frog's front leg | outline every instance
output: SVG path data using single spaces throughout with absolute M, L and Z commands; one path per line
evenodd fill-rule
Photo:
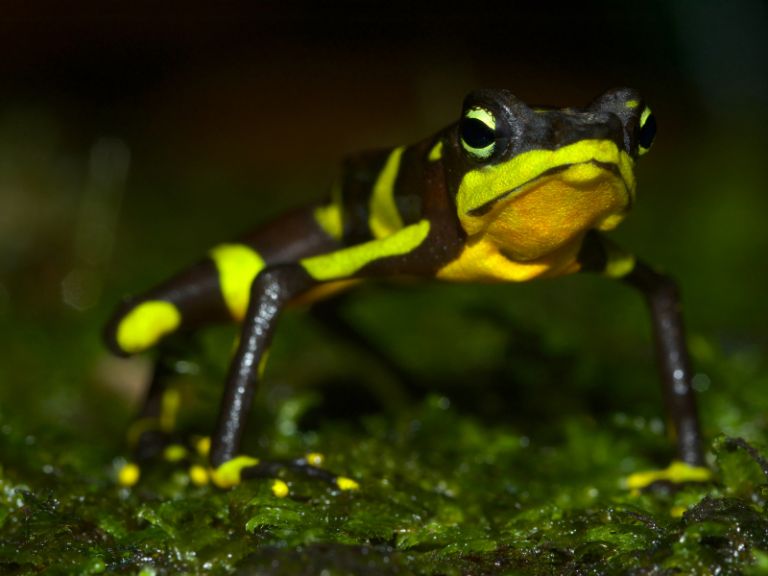
M 254 279 L 250 291 L 250 298 L 237 349 L 230 365 L 218 418 L 212 439 L 210 456 L 211 464 L 217 468 L 236 457 L 257 383 L 261 378 L 267 357 L 267 352 L 280 314 L 290 300 L 304 293 L 317 284 L 299 264 L 274 265 L 264 270 Z
M 691 384 L 691 369 L 680 305 L 679 289 L 673 279 L 654 270 L 644 262 L 623 251 L 609 240 L 595 232 L 589 232 L 579 258 L 584 271 L 594 271 L 619 280 L 639 290 L 645 298 L 651 315 L 657 359 L 663 388 L 669 431 L 676 444 L 678 459 L 692 467 L 700 467 L 704 465 L 701 436 L 695 394 Z
M 249 303 L 243 325 L 237 350 L 231 364 L 211 445 L 210 461 L 213 468 L 212 480 L 221 487 L 236 485 L 242 479 L 253 476 L 270 476 L 282 463 L 261 462 L 254 458 L 239 455 L 241 440 L 253 397 L 264 367 L 267 353 L 279 316 L 289 302 L 305 295 L 322 284 L 381 275 L 395 275 L 413 271 L 414 263 L 410 257 L 429 235 L 429 222 L 425 220 L 399 230 L 387 237 L 300 260 L 296 263 L 275 265 L 266 268 L 252 281 Z M 290 462 L 286 467 L 297 468 L 312 476 L 323 476 L 307 459 L 300 459 Z M 329 474 L 325 477 L 344 490 L 356 487 L 354 481 Z M 417 260 L 414 266 L 419 267 L 421 263 Z
M 670 277 L 657 272 L 642 261 L 636 261 L 632 270 L 622 278 L 624 282 L 640 291 L 645 298 L 651 314 L 657 359 L 661 376 L 665 402 L 671 428 L 671 433 L 676 442 L 678 455 L 683 462 L 695 466 L 702 466 L 704 462 L 700 428 L 695 396 L 691 383 L 692 374 L 681 312 L 678 284 Z

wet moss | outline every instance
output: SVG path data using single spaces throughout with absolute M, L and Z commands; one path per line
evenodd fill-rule
M 4 466 L 0 475 L 0 566 L 4 573 L 146 573 L 206 573 L 312 574 L 324 570 L 341 574 L 517 574 L 638 574 L 759 571 L 768 556 L 768 515 L 764 512 L 768 484 L 762 447 L 745 439 L 720 436 L 712 446 L 714 477 L 711 483 L 681 485 L 658 484 L 637 495 L 621 488 L 626 458 L 634 464 L 631 442 L 622 439 L 622 419 L 599 427 L 584 418 L 561 423 L 565 440 L 555 447 L 519 435 L 506 425 L 485 423 L 451 406 L 445 397 L 430 396 L 406 413 L 395 416 L 371 416 L 362 423 L 366 433 L 353 436 L 331 422 L 312 435 L 312 442 L 335 447 L 328 455 L 328 467 L 351 474 L 362 482 L 360 492 L 341 492 L 301 477 L 286 477 L 292 490 L 289 498 L 275 498 L 267 481 L 251 481 L 229 491 L 191 486 L 184 472 L 161 464 L 133 489 L 116 487 L 106 466 L 95 466 L 85 447 L 72 445 L 64 456 L 42 449 L 56 434 L 43 433 L 31 444 L 20 423 L 5 419 L 0 440 Z M 642 426 L 636 433 L 645 437 L 659 434 Z M 293 439 L 294 448 L 308 439 Z

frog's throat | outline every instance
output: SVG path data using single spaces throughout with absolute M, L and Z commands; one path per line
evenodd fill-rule
M 501 200 L 494 202 L 480 215 L 474 213 L 460 216 L 461 225 L 470 238 L 480 238 L 496 246 L 516 262 L 529 262 L 559 251 L 565 246 L 578 244 L 588 229 L 609 230 L 617 226 L 626 214 L 630 203 L 631 195 L 621 174 L 610 165 L 609 167 L 590 161 L 558 167 L 521 186 L 515 194 L 505 194 Z
M 525 193 L 530 190 L 536 188 L 539 183 L 551 178 L 556 178 L 558 174 L 564 173 L 577 166 L 591 166 L 600 170 L 613 174 L 623 185 L 621 188 L 625 198 L 626 204 L 625 212 L 630 210 L 635 197 L 631 192 L 631 188 L 623 176 L 618 166 L 613 164 L 592 160 L 576 164 L 567 164 L 554 167 L 544 171 L 536 177 L 514 188 L 503 193 L 499 196 L 490 200 L 482 205 L 470 210 L 467 214 L 474 217 L 480 217 L 490 212 L 495 207 L 497 203 Z
M 461 180 L 457 194 L 457 207 L 460 214 L 473 217 L 481 216 L 489 212 L 498 201 L 523 192 L 531 187 L 537 180 L 564 172 L 580 164 L 591 165 L 613 174 L 623 183 L 627 199 L 627 209 L 631 206 L 634 199 L 635 190 L 634 161 L 631 156 L 614 142 L 609 140 L 584 140 L 553 150 L 533 150 L 522 153 L 504 162 L 484 167 L 468 172 Z

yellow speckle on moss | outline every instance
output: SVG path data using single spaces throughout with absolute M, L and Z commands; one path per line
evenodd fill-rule
M 118 482 L 121 486 L 128 487 L 134 486 L 140 478 L 141 473 L 138 465 L 134 463 L 130 462 L 124 465 L 118 472 Z
M 337 485 L 340 490 L 347 491 L 353 491 L 359 489 L 359 484 L 351 478 L 345 477 L 338 477 L 336 481 Z
M 274 495 L 279 498 L 285 498 L 289 493 L 289 488 L 286 482 L 279 479 L 275 479 L 272 484 L 271 488 Z
M 204 486 L 208 484 L 209 480 L 209 476 L 208 472 L 205 467 L 198 465 L 194 465 L 189 468 L 188 472 L 191 481 L 194 485 L 199 486 Z
M 316 467 L 320 467 L 323 465 L 325 458 L 323 454 L 316 452 L 306 453 L 306 460 L 309 465 Z

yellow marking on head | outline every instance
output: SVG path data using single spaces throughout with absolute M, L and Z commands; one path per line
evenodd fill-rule
M 626 478 L 624 485 L 627 489 L 634 490 L 639 490 L 644 488 L 657 481 L 666 480 L 673 483 L 696 482 L 709 482 L 712 478 L 712 472 L 707 468 L 703 467 L 693 466 L 681 461 L 674 461 L 665 469 L 640 472 L 635 473 Z
M 117 480 L 120 485 L 126 487 L 130 487 L 134 485 L 139 481 L 141 473 L 138 465 L 134 463 L 130 462 L 124 465 L 119 471 Z
M 173 430 L 175 426 L 177 416 L 181 401 L 181 396 L 179 391 L 175 388 L 168 388 L 163 394 L 161 400 L 161 411 L 159 421 L 161 430 L 165 432 L 169 432 Z
M 174 304 L 166 301 L 150 300 L 139 304 L 127 313 L 120 322 L 117 329 L 116 340 L 121 349 L 128 353 L 136 353 L 145 350 L 153 345 L 164 336 L 174 331 L 179 325 L 181 321 L 181 314 Z
M 200 456 L 207 457 L 210 451 L 211 442 L 209 437 L 205 436 L 198 439 L 194 442 L 195 449 Z
M 465 174 L 460 184 L 457 196 L 458 210 L 463 222 L 468 213 L 508 194 L 513 194 L 524 185 L 531 183 L 549 170 L 563 166 L 584 164 L 583 172 L 574 171 L 570 174 L 574 181 L 582 179 L 582 184 L 588 184 L 588 179 L 595 175 L 595 169 L 603 171 L 594 165 L 586 164 L 592 161 L 616 166 L 627 186 L 629 196 L 633 198 L 635 189 L 634 162 L 631 157 L 610 140 L 584 140 L 553 150 L 534 150 L 522 153 L 504 162 L 497 164 L 484 166 Z
M 406 147 L 398 147 L 391 152 L 374 185 L 369 207 L 370 214 L 369 219 L 369 228 L 375 238 L 382 238 L 403 227 L 403 223 L 395 202 L 394 193 L 394 184 L 399 171 L 400 159 Z
M 639 101 L 637 100 L 630 100 L 625 103 L 625 107 L 629 109 L 633 109 L 638 107 L 639 105 Z
M 359 489 L 359 483 L 352 479 L 347 477 L 341 477 L 341 476 L 336 479 L 336 483 L 339 489 L 343 491 L 354 491 Z
M 272 483 L 271 488 L 273 495 L 279 498 L 284 498 L 288 496 L 289 492 L 289 488 L 286 482 L 279 479 L 275 479 Z
M 211 479 L 215 485 L 221 488 L 230 488 L 240 483 L 241 479 L 240 474 L 243 468 L 258 465 L 259 459 L 247 456 L 238 456 L 222 464 L 218 467 L 210 471 L 210 475 Z
M 443 143 L 441 139 L 432 147 L 428 155 L 428 161 L 433 162 L 441 160 L 443 152 Z
M 312 452 L 306 454 L 305 458 L 308 464 L 315 467 L 320 467 L 323 465 L 325 458 L 323 454 L 316 452 Z
M 194 465 L 189 468 L 188 473 L 191 481 L 194 485 L 199 486 L 204 486 L 208 484 L 210 479 L 208 472 L 203 466 L 199 465 Z
M 315 220 L 318 224 L 328 235 L 337 240 L 341 239 L 343 231 L 342 225 L 341 210 L 337 204 L 326 204 L 328 205 L 319 206 L 314 210 L 313 215 Z
M 237 320 L 242 320 L 245 315 L 248 304 L 251 284 L 259 272 L 263 269 L 265 264 L 263 259 L 254 249 L 242 244 L 222 244 L 212 249 L 209 254 L 215 263 L 219 273 L 219 279 L 223 298 L 232 316 Z
M 351 276 L 367 264 L 376 260 L 392 256 L 396 256 L 408 253 L 418 247 L 428 235 L 430 228 L 429 220 L 422 220 L 417 223 L 406 227 L 386 237 L 326 254 L 303 259 L 299 262 L 313 278 L 319 281 L 339 279 Z

